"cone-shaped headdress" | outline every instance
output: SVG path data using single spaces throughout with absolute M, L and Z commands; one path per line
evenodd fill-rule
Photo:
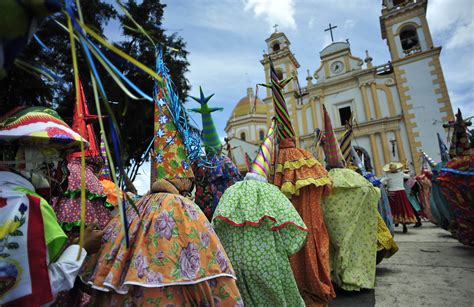
M 330 117 L 324 105 L 323 104 L 324 116 L 324 126 L 325 140 L 323 146 L 324 151 L 326 158 L 327 165 L 333 168 L 340 168 L 344 167 L 345 162 L 340 148 L 335 136 Z
M 271 125 L 267 133 L 266 137 L 259 150 L 256 157 L 251 166 L 249 172 L 252 173 L 257 174 L 267 179 L 269 175 L 273 161 L 273 152 L 275 148 L 275 144 L 276 136 L 275 131 L 276 121 L 274 120 Z
M 218 135 L 217 130 L 212 117 L 211 113 L 217 111 L 222 111 L 224 108 L 210 108 L 208 105 L 208 101 L 212 98 L 214 94 L 206 97 L 203 93 L 201 86 L 200 89 L 200 97 L 189 96 L 194 100 L 201 104 L 200 108 L 191 109 L 191 111 L 201 114 L 202 118 L 202 123 L 203 127 L 202 134 L 202 138 L 207 150 L 212 150 L 210 151 L 216 152 L 220 151 L 222 145 Z
M 292 77 L 290 77 L 284 80 L 279 80 L 278 75 L 275 69 L 271 58 L 269 58 L 270 66 L 270 84 L 260 84 L 270 88 L 272 92 L 272 96 L 275 113 L 279 128 L 278 129 L 278 135 L 280 139 L 289 138 L 293 138 L 295 135 L 287 108 L 284 96 L 282 90 L 289 81 L 291 81 Z
M 166 87 L 159 87 L 155 96 L 155 132 L 156 138 L 154 144 L 155 152 L 153 164 L 152 178 L 151 183 L 159 179 L 190 178 L 194 177 L 190 164 L 187 157 L 187 153 L 180 134 L 177 130 L 172 118 L 167 102 L 168 98 Z
M 75 104 L 74 111 L 72 129 L 81 135 L 85 139 L 89 142 L 89 147 L 85 149 L 85 157 L 100 157 L 99 149 L 95 135 L 93 125 L 93 121 L 97 120 L 97 115 L 90 115 L 85 97 L 84 92 L 81 81 L 79 79 L 79 91 L 80 89 L 79 97 Z M 82 153 L 76 152 L 69 155 L 69 157 L 80 157 Z
M 450 157 L 453 158 L 459 155 L 463 154 L 463 152 L 470 149 L 469 138 L 467 132 L 467 126 L 471 124 L 470 122 L 466 122 L 463 118 L 460 109 L 458 109 L 458 113 L 456 115 L 456 121 L 454 125 L 454 131 L 451 142 L 449 152 Z

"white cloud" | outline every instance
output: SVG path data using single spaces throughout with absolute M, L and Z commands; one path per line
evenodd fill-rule
M 438 0 L 434 0 L 429 3 L 427 15 L 429 22 L 431 31 L 436 35 L 446 38 L 446 42 L 443 42 L 448 49 L 470 46 L 474 43 L 474 22 L 473 18 L 474 10 L 474 2 L 471 0 L 457 0 L 454 5 L 453 1 Z
M 263 17 L 267 23 L 270 31 L 274 24 L 278 24 L 284 31 L 285 28 L 296 29 L 296 24 L 294 16 L 295 14 L 295 0 L 243 0 L 245 6 L 244 8 L 246 11 L 251 10 L 253 11 L 256 17 Z
M 354 28 L 354 27 L 357 23 L 357 21 L 353 19 L 346 19 L 343 25 L 343 28 L 347 29 L 351 29 Z
M 315 21 L 315 18 L 313 17 L 309 20 L 308 24 L 308 28 L 310 29 L 313 29 Z

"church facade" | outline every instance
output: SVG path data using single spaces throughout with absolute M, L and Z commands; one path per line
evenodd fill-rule
M 289 38 L 283 33 L 275 32 L 266 40 L 267 52 L 260 61 L 264 68 L 266 83 L 270 83 L 269 64 L 270 56 L 278 73 L 283 78 L 293 75 L 293 79 L 285 88 L 285 97 L 296 135 L 298 146 L 313 152 L 319 159 L 323 158 L 320 149 L 315 147 L 315 128 L 323 129 L 323 103 L 330 116 L 336 133 L 339 139 L 344 132 L 346 122 L 353 113 L 355 120 L 353 145 L 364 160 L 367 168 L 378 175 L 382 175 L 382 166 L 391 161 L 408 161 L 417 173 L 421 169 L 420 151 L 422 150 L 436 160 L 440 160 L 438 145 L 436 139 L 436 132 L 446 137 L 446 132 L 442 127 L 442 122 L 453 119 L 453 113 L 439 58 L 442 47 L 434 46 L 426 17 L 428 0 L 384 0 L 380 20 L 382 36 L 387 42 L 391 57 L 390 61 L 381 65 L 374 65 L 367 51 L 364 59 L 352 55 L 349 42 L 334 42 L 323 49 L 320 53 L 321 65 L 313 72 L 309 71 L 304 83 L 298 76 L 299 63 L 291 51 Z M 267 127 L 274 114 L 270 89 L 266 89 L 266 97 L 262 100 L 266 106 Z M 237 131 L 246 127 L 251 127 L 253 123 L 240 123 L 230 118 L 225 131 Z

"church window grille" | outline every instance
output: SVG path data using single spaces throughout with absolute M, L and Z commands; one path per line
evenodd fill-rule
M 265 131 L 261 130 L 259 132 L 259 140 L 262 141 L 264 140 L 265 136 L 264 132 Z
M 246 141 L 246 136 L 245 132 L 241 132 L 240 134 L 240 138 L 242 141 Z
M 350 119 L 350 117 L 352 113 L 351 107 L 350 106 L 346 106 L 338 109 L 339 113 L 340 120 L 341 126 L 344 126 Z

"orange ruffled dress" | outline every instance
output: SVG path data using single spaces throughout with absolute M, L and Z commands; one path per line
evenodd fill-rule
M 291 266 L 300 292 L 308 306 L 313 306 L 327 304 L 336 297 L 331 281 L 329 259 L 329 236 L 324 222 L 321 204 L 321 198 L 330 192 L 331 183 L 327 172 L 311 153 L 303 149 L 296 148 L 293 139 L 283 139 L 280 143 L 277 165 L 275 172 L 274 184 L 280 187 L 281 191 L 289 197 L 308 228 L 309 232 L 308 239 L 304 247 L 298 252 L 290 257 Z
M 189 305 L 194 306 L 238 306 L 243 305 L 235 280 L 235 274 L 231 264 L 216 234 L 204 214 L 192 201 L 179 195 L 167 193 L 155 193 L 143 197 L 136 203 L 139 214 L 132 208 L 127 209 L 127 216 L 129 223 L 130 248 L 126 248 L 119 216 L 112 219 L 107 227 L 103 238 L 104 244 L 99 253 L 98 261 L 87 263 L 81 275 L 82 280 L 98 290 L 105 291 L 96 304 L 116 306 L 166 306 L 170 304 L 177 306 Z

